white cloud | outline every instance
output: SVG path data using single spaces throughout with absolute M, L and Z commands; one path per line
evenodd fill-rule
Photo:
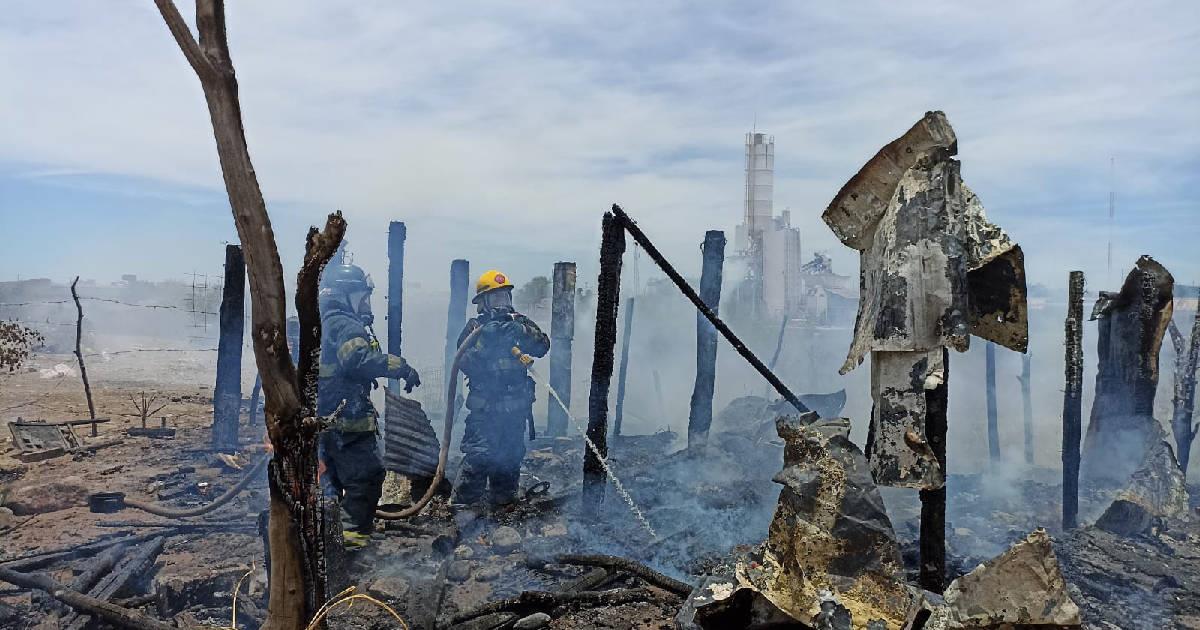
M 600 212 L 615 200 L 626 206 L 686 269 L 697 266 L 696 246 L 707 227 L 732 228 L 741 215 L 741 137 L 754 118 L 777 139 L 777 207 L 790 206 L 804 230 L 805 249 L 827 249 L 847 271 L 855 261 L 819 221 L 820 210 L 842 183 L 881 145 L 901 133 L 927 109 L 945 109 L 959 134 L 965 176 L 998 221 L 1024 243 L 1034 278 L 1054 282 L 1072 265 L 1096 270 L 1095 245 L 1105 237 L 1108 156 L 1117 156 L 1121 224 L 1134 226 L 1118 249 L 1122 266 L 1146 250 L 1189 277 L 1200 276 L 1198 258 L 1169 244 L 1178 222 L 1197 228 L 1194 167 L 1200 159 L 1200 77 L 1190 70 L 1200 56 L 1199 5 L 1187 2 L 1123 4 L 1009 2 L 986 7 L 948 3 L 793 4 L 770 9 L 712 3 L 491 3 L 477 8 L 455 3 L 290 3 L 278 0 L 230 4 L 228 21 L 251 151 L 267 198 L 276 213 L 347 209 L 363 261 L 381 264 L 383 241 L 355 234 L 355 227 L 378 230 L 389 217 L 410 220 L 411 252 L 435 263 L 411 272 L 439 279 L 450 258 L 494 256 L 531 269 L 554 258 L 594 259 Z M 21 172 L 80 171 L 219 190 L 221 183 L 200 87 L 149 1 L 44 3 L 28 0 L 9 7 L 0 31 L 0 78 L 15 89 L 0 92 L 0 118 L 6 121 L 0 163 L 26 165 Z M 483 241 L 495 244 L 487 252 L 469 251 Z

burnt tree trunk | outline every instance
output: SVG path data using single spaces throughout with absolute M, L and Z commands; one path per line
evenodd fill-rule
M 718 338 L 716 329 L 701 312 L 696 314 L 696 337 L 697 341 L 695 382 L 690 402 L 688 437 L 688 447 L 702 447 L 706 443 L 712 420 Z M 719 313 L 723 263 L 726 240 L 723 232 L 715 230 L 706 231 L 705 239 L 701 247 L 703 261 L 700 285 L 700 297 L 714 315 Z
M 1177 460 L 1186 478 L 1192 444 L 1200 425 L 1193 425 L 1193 418 L 1195 402 L 1197 362 L 1200 357 L 1200 308 L 1196 309 L 1190 336 L 1186 343 L 1172 320 L 1170 328 L 1175 347 L 1176 359 L 1174 379 L 1172 431 L 1175 439 Z
M 214 412 L 211 439 L 211 445 L 214 450 L 231 450 L 237 448 L 241 397 L 241 379 L 242 345 L 244 337 L 244 307 L 245 261 L 241 247 L 229 243 L 226 247 L 223 294 L 220 310 L 220 332 L 218 344 L 217 371 L 214 393 Z
M 920 490 L 921 512 L 919 547 L 919 581 L 921 587 L 932 592 L 941 593 L 946 584 L 945 569 L 946 489 L 944 485 L 936 490 Z M 950 376 L 949 351 L 944 346 L 942 350 L 943 376 L 942 381 L 936 388 L 926 391 L 926 438 L 942 470 L 947 470 L 946 439 L 948 424 L 947 418 L 948 402 L 948 384 Z
M 1091 318 L 1097 320 L 1098 338 L 1098 359 L 1095 396 L 1084 441 L 1081 475 L 1083 479 L 1110 486 L 1122 486 L 1141 462 L 1147 446 L 1165 437 L 1152 412 L 1159 378 L 1159 352 L 1172 312 L 1173 278 L 1169 272 L 1149 256 L 1142 256 L 1126 278 L 1119 293 L 1101 291 Z
M 607 439 L 608 399 L 614 364 L 614 353 L 616 340 L 622 258 L 626 246 L 623 220 L 612 213 L 605 213 L 602 224 L 602 237 L 596 299 L 597 305 L 595 324 L 594 349 L 589 400 L 589 419 L 586 435 L 599 452 L 586 448 L 583 467 L 584 479 L 582 506 L 585 515 L 597 515 L 604 497 L 607 477 L 600 458 L 607 457 Z
M 323 582 L 323 507 L 317 482 L 317 435 L 321 426 L 314 418 L 320 331 L 317 285 L 320 272 L 341 241 L 346 225 L 339 212 L 328 217 L 324 231 L 309 230 L 304 262 L 297 279 L 296 305 L 301 331 L 298 367 L 294 365 L 286 344 L 286 297 L 282 268 L 271 223 L 248 151 L 242 124 L 237 81 L 229 52 L 223 0 L 196 0 L 197 41 L 171 0 L 154 0 L 163 19 L 200 82 L 208 106 L 224 182 L 247 263 L 252 306 L 252 336 L 257 367 L 262 378 L 267 431 L 275 452 L 269 475 L 270 501 L 268 535 L 271 554 L 268 615 L 263 627 L 269 630 L 302 630 L 325 597 Z
M 1082 271 L 1072 271 L 1069 276 L 1068 312 L 1065 322 L 1065 380 L 1062 429 L 1063 497 L 1063 530 L 1077 527 L 1078 505 L 1078 484 L 1079 480 L 1082 406 L 1083 358 L 1082 335 L 1084 276 Z
M 624 318 L 621 354 L 619 369 L 617 398 L 616 402 L 613 432 L 614 437 L 621 435 L 623 421 L 630 348 L 633 321 L 636 305 L 636 297 L 631 297 L 628 302 Z
M 576 265 L 572 262 L 559 262 L 554 265 L 553 278 L 551 332 L 551 345 L 549 365 L 549 377 L 550 385 L 568 407 L 571 401 L 571 388 L 575 310 Z M 566 412 L 557 402 L 548 399 L 547 424 L 547 435 L 551 437 L 561 437 L 566 435 L 568 420 Z M 620 417 L 620 399 L 618 399 L 617 423 L 619 427 Z

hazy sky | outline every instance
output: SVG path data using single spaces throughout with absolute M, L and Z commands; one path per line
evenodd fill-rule
M 837 242 L 818 217 L 835 192 L 871 155 L 930 109 L 944 109 L 958 133 L 963 175 L 990 213 L 1026 250 L 1031 280 L 1062 286 L 1068 268 L 1086 269 L 1092 287 L 1104 286 L 1110 156 L 1116 158 L 1116 268 L 1127 269 L 1139 253 L 1152 253 L 1186 283 L 1200 278 L 1200 2 L 805 3 L 631 2 L 516 3 L 228 2 L 229 38 L 240 82 L 248 141 L 287 265 L 295 267 L 306 227 L 334 208 L 345 210 L 358 259 L 382 277 L 387 220 L 404 219 L 409 225 L 409 280 L 442 283 L 451 258 L 469 257 L 475 270 L 496 265 L 518 277 L 547 272 L 555 260 L 579 260 L 583 277 L 593 282 L 601 214 L 613 202 L 621 203 L 688 273 L 697 270 L 704 229 L 732 229 L 743 213 L 743 135 L 754 123 L 776 137 L 776 208 L 791 207 L 806 250 L 828 250 L 841 272 L 854 273 L 857 256 Z M 192 270 L 220 272 L 224 241 L 236 240 L 200 87 L 150 0 L 97 1 L 7 1 L 0 22 L 0 222 L 7 237 L 0 251 L 0 279 L 40 276 L 181 278 Z

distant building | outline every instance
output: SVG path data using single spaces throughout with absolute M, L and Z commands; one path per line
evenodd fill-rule
M 773 208 L 773 186 L 775 151 L 773 136 L 753 131 L 745 137 L 745 191 L 743 221 L 735 230 L 736 256 L 746 263 L 746 276 L 737 289 L 737 300 L 742 314 L 755 318 L 776 319 L 786 316 L 803 319 L 821 325 L 840 323 L 847 299 L 853 305 L 857 298 L 856 287 L 850 287 L 849 277 L 833 274 L 830 258 L 820 254 L 808 264 L 803 264 L 800 229 L 791 226 L 791 213 L 787 209 L 776 215 Z

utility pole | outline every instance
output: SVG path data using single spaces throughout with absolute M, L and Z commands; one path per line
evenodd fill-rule
M 245 321 L 244 310 L 246 277 L 244 255 L 240 245 L 228 244 L 226 248 L 223 296 L 219 312 L 219 333 L 216 382 L 214 389 L 214 412 L 211 445 L 214 450 L 224 451 L 237 448 L 241 397 L 241 368 Z
M 690 406 L 688 434 L 689 447 L 702 447 L 706 443 L 712 419 L 717 350 L 717 330 L 702 314 L 696 313 L 697 341 L 696 375 Z M 719 310 L 724 254 L 726 240 L 723 231 L 711 230 L 706 232 L 702 248 L 703 263 L 700 284 L 700 297 L 715 315 Z
M 549 363 L 549 384 L 561 398 L 564 405 L 570 406 L 575 312 L 576 266 L 575 262 L 557 262 L 554 266 L 553 277 L 551 331 L 551 345 Z M 568 420 L 565 410 L 555 401 L 548 399 L 547 436 L 561 437 L 566 435 Z M 620 424 L 620 398 L 618 398 L 617 424 Z

